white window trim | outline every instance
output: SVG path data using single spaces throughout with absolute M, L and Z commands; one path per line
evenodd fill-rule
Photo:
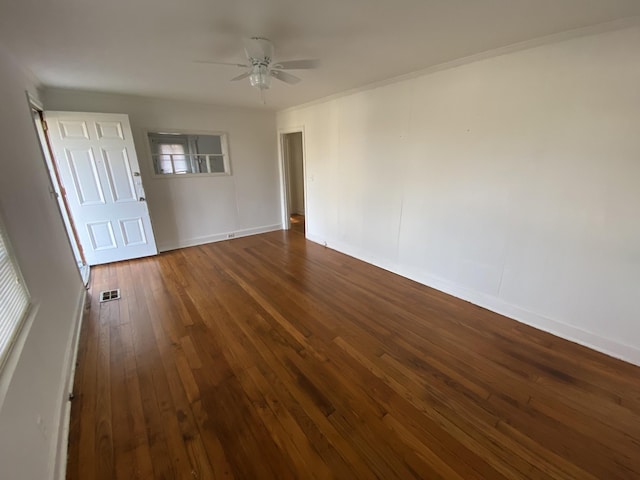
M 10 357 L 13 350 L 29 316 L 31 308 L 31 297 L 21 272 L 15 256 L 6 230 L 3 223 L 0 218 L 0 234 L 8 260 L 11 265 L 13 271 L 11 272 L 14 277 L 21 286 L 21 291 L 16 292 L 25 304 L 10 332 L 7 336 L 8 340 L 5 346 L 0 352 L 0 376 L 3 375 L 5 365 Z
M 146 148 L 148 165 L 151 173 L 151 178 L 156 179 L 200 178 L 217 177 L 225 177 L 232 176 L 229 143 L 229 133 L 222 131 L 202 131 L 187 129 L 188 130 L 165 128 L 143 128 L 145 148 Z M 205 135 L 220 136 L 225 172 L 213 173 L 208 173 L 160 174 L 156 173 L 151 147 L 149 143 L 149 134 L 157 134 L 162 133 L 182 135 Z

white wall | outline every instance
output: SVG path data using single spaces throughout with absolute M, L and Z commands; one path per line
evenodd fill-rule
M 625 359 L 640 364 L 640 39 L 640 27 L 635 27 L 583 37 L 500 56 L 278 113 L 278 129 L 305 127 L 307 190 L 307 235 L 311 239 L 504 314 Z
M 27 88 L 36 93 L 33 84 L 4 49 L 0 46 L 0 146 L 0 211 L 33 301 L 33 312 L 7 363 L 0 373 L 0 476 L 4 480 L 45 479 L 53 478 L 57 450 L 66 440 L 60 419 L 67 406 L 68 384 L 76 330 L 82 309 L 84 291 L 56 203 L 49 194 L 47 174 L 25 94 Z
M 202 104 L 129 96 L 46 88 L 43 95 L 46 110 L 57 110 L 114 113 L 124 113 L 129 115 L 141 169 L 142 177 L 158 247 L 160 251 L 225 239 L 231 232 L 238 236 L 282 228 L 275 120 L 275 112 L 259 109 L 247 109 L 220 107 Z M 145 131 L 227 132 L 232 175 L 219 177 L 182 177 L 154 178 Z

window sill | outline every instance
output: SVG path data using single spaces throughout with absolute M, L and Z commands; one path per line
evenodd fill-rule
M 231 173 L 225 173 L 209 173 L 187 174 L 167 174 L 163 175 L 154 173 L 152 176 L 153 179 L 165 179 L 188 178 L 197 178 L 220 177 L 227 177 L 231 176 Z

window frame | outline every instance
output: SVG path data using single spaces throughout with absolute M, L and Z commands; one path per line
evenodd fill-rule
M 0 375 L 1 377 L 10 357 L 30 314 L 33 305 L 31 295 L 23 276 L 12 246 L 8 233 L 2 218 L 0 218 L 0 234 L 1 240 L 4 246 L 4 252 L 12 270 L 11 274 L 15 275 L 16 282 L 20 284 L 22 288 L 23 298 L 26 303 L 22 309 L 10 332 L 7 336 L 7 341 L 5 347 L 0 349 Z
M 229 134 L 224 131 L 205 131 L 159 128 L 154 129 L 148 128 L 143 130 L 144 134 L 144 139 L 147 151 L 148 164 L 151 172 L 151 177 L 155 179 L 194 178 L 223 177 L 232 176 L 229 142 Z M 221 155 L 215 154 L 184 154 L 187 155 L 199 155 L 222 156 L 225 172 L 183 173 L 171 173 L 165 174 L 157 173 L 155 167 L 153 150 L 152 149 L 149 136 L 158 134 L 182 136 L 200 136 L 207 135 L 220 137 L 220 141 L 222 153 Z

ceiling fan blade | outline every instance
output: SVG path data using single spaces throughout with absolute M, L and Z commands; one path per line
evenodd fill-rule
M 301 79 L 293 75 L 283 71 L 277 70 L 271 70 L 270 75 L 275 78 L 289 84 L 295 84 L 300 83 Z
M 260 37 L 254 37 L 247 39 L 243 39 L 246 56 L 250 59 L 262 60 L 267 58 L 272 60 L 273 56 L 273 45 L 270 40 Z
M 308 69 L 313 69 L 319 67 L 319 61 L 315 59 L 306 59 L 302 60 L 296 60 L 277 62 L 274 68 L 285 70 Z
M 195 60 L 194 63 L 207 64 L 219 65 L 232 66 L 246 68 L 250 68 L 250 65 L 237 63 L 223 62 L 213 61 L 199 60 Z
M 250 71 L 248 72 L 246 72 L 231 79 L 230 81 L 238 81 L 248 77 L 252 74 L 251 73 Z

